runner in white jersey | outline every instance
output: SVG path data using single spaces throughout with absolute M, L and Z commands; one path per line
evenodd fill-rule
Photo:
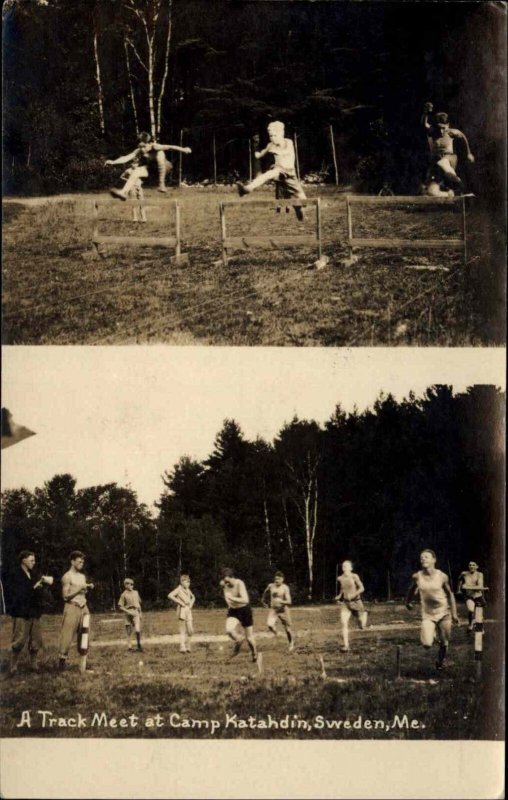
M 276 572 L 274 576 L 274 581 L 267 586 L 262 595 L 262 605 L 269 608 L 267 620 L 267 628 L 275 635 L 277 635 L 277 622 L 280 621 L 285 630 L 289 645 L 289 651 L 292 652 L 294 648 L 293 634 L 291 628 L 291 618 L 289 606 L 292 604 L 289 587 L 284 582 L 284 576 L 282 572 Z
M 285 127 L 281 121 L 273 121 L 267 126 L 270 142 L 263 150 L 254 153 L 256 159 L 260 159 L 269 154 L 274 155 L 274 164 L 272 168 L 262 173 L 245 185 L 240 182 L 236 183 L 240 197 L 251 193 L 256 189 L 272 180 L 276 182 L 276 199 L 293 198 L 305 200 L 306 196 L 302 186 L 297 177 L 295 165 L 295 152 L 292 140 L 284 137 Z M 298 220 L 303 222 L 304 216 L 302 206 L 295 206 L 295 213 Z
M 238 655 L 244 640 L 238 630 L 239 624 L 245 629 L 245 637 L 251 651 L 252 661 L 257 661 L 257 652 L 253 629 L 253 616 L 248 593 L 244 582 L 235 577 L 233 570 L 225 567 L 222 571 L 222 579 L 220 583 L 228 609 L 226 624 L 226 633 L 235 643 L 232 657 Z
M 350 618 L 352 614 L 357 617 L 361 629 L 365 629 L 367 622 L 367 613 L 360 595 L 365 591 L 362 582 L 358 575 L 352 571 L 354 566 L 351 561 L 347 560 L 342 563 L 342 574 L 338 577 L 339 593 L 335 599 L 341 606 L 340 615 L 342 628 L 343 644 L 341 648 L 342 653 L 349 651 L 349 631 L 348 627 Z
M 180 584 L 173 591 L 168 594 L 168 599 L 172 600 L 176 605 L 177 616 L 179 624 L 180 646 L 180 653 L 191 653 L 190 640 L 193 634 L 193 626 L 192 611 L 195 601 L 195 597 L 190 588 L 190 576 L 186 573 L 180 574 Z
M 431 648 L 437 636 L 439 647 L 436 669 L 440 670 L 444 667 L 450 641 L 452 621 L 458 624 L 458 620 L 455 599 L 451 590 L 448 576 L 436 567 L 437 556 L 433 550 L 425 549 L 420 553 L 420 561 L 422 569 L 412 575 L 412 582 L 409 588 L 406 599 L 406 606 L 410 611 L 413 607 L 411 602 L 417 592 L 420 596 L 422 621 L 421 628 L 421 643 L 427 649 Z
M 463 595 L 466 605 L 468 613 L 468 631 L 473 631 L 475 608 L 478 605 L 484 605 L 484 595 L 483 591 L 478 591 L 484 588 L 484 580 L 483 573 L 479 571 L 477 562 L 471 561 L 468 566 L 468 570 L 461 572 L 458 580 L 457 593 Z

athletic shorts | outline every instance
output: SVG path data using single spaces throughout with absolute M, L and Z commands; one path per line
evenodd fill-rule
M 269 608 L 267 622 L 268 627 L 274 627 L 279 619 L 285 625 L 290 625 L 291 621 L 289 608 L 287 606 L 283 606 L 279 609 L 275 608 Z
M 230 617 L 236 618 L 244 628 L 251 627 L 253 626 L 253 618 L 251 606 L 247 605 L 239 608 L 229 608 L 227 616 Z
M 305 193 L 301 185 L 296 176 L 292 176 L 285 173 L 281 172 L 278 179 L 276 181 L 276 199 L 289 199 L 291 198 L 306 199 Z
M 343 603 L 344 607 L 348 609 L 351 612 L 357 614 L 365 611 L 365 608 L 362 599 L 356 599 L 348 601 L 344 600 Z

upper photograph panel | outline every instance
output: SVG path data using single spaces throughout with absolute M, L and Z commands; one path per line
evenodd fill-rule
M 506 7 L 502 2 L 347 2 L 184 0 L 4 0 L 3 344 L 137 344 L 287 346 L 490 346 L 504 344 Z

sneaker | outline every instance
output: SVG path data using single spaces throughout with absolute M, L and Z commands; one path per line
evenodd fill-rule
M 184 648 L 180 648 L 179 652 L 182 654 L 186 654 L 187 652 L 188 651 Z
M 245 186 L 240 182 L 237 182 L 236 185 L 238 192 L 239 196 L 242 197 L 245 195 L 249 193 Z
M 234 648 L 232 656 L 233 657 L 237 656 L 240 652 L 244 640 L 242 639 L 236 642 L 235 643 Z
M 158 191 L 162 193 L 167 193 L 167 191 L 168 191 L 166 187 L 160 186 L 159 188 L 158 186 Z
M 111 191 L 110 189 L 110 194 L 113 198 L 123 200 L 121 201 L 126 201 L 127 199 L 126 195 L 120 190 L 116 189 L 112 189 Z
M 446 664 L 445 660 L 441 661 L 437 661 L 435 666 L 437 671 L 441 671 L 445 669 L 446 668 Z
M 344 653 L 349 652 L 349 647 L 341 646 L 340 648 L 340 652 Z
M 298 221 L 303 222 L 304 220 L 304 213 L 302 207 L 298 206 L 294 206 L 296 216 Z
M 144 650 L 142 646 L 140 645 L 137 646 L 137 651 L 140 652 L 144 652 Z
M 253 653 L 252 656 L 252 662 L 257 662 L 258 658 L 258 657 L 257 653 Z
M 293 652 L 294 650 L 294 644 L 292 641 L 289 645 L 288 650 L 288 652 Z

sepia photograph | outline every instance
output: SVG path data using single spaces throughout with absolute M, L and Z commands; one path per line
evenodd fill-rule
M 154 348 L 139 363 L 138 348 L 43 348 L 16 348 L 4 369 L 2 444 L 5 450 L 2 510 L 1 720 L 3 737 L 408 740 L 502 740 L 503 608 L 503 418 L 502 353 L 491 359 L 443 356 L 439 369 L 422 351 L 413 364 L 384 350 L 332 351 L 273 351 L 268 362 L 260 349 L 246 362 L 243 349 Z M 200 370 L 199 388 L 189 377 L 188 352 Z
M 498 346 L 504 343 L 504 304 L 506 99 L 506 4 L 502 2 L 457 2 L 194 0 L 4 0 L 4 178 L 3 341 L 7 344 L 136 344 L 278 346 Z
M 498 0 L 3 0 L 2 345 L 0 577 L 0 797 L 16 799 L 289 800 L 496 800 L 504 796 L 505 662 L 506 186 L 507 2 Z

